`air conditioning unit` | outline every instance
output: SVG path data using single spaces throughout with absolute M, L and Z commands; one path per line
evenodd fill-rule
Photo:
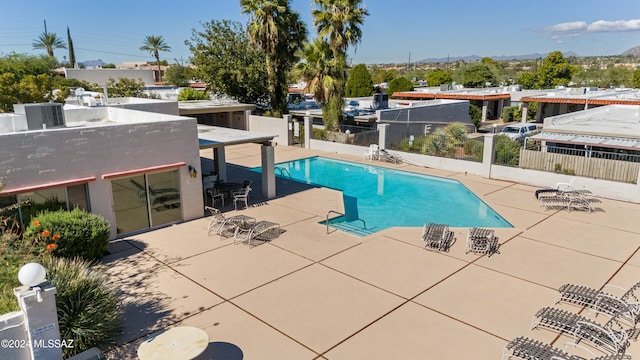
M 65 127 L 64 113 L 62 104 L 54 103 L 36 103 L 34 104 L 14 104 L 14 113 L 25 116 L 27 121 L 27 126 L 28 130 L 37 130 L 41 129 Z

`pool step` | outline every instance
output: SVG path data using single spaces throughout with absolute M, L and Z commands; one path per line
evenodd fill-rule
M 366 236 L 370 235 L 374 233 L 374 231 L 367 230 L 362 228 L 362 222 L 337 222 L 335 223 L 330 223 L 329 226 L 345 232 L 353 234 L 359 236 Z

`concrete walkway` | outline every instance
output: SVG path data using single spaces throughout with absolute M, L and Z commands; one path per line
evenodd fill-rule
M 496 230 L 500 245 L 499 253 L 490 257 L 465 254 L 466 229 L 454 229 L 456 241 L 448 253 L 427 252 L 420 247 L 421 228 L 393 228 L 362 238 L 338 231 L 328 234 L 321 223 L 329 210 L 342 209 L 340 192 L 278 180 L 278 198 L 267 201 L 256 197 L 261 191 L 251 192 L 251 208 L 238 211 L 228 210 L 225 215 L 243 214 L 279 223 L 284 232 L 274 240 L 251 248 L 207 233 L 208 217 L 114 241 L 103 261 L 123 296 L 126 317 L 118 348 L 108 354 L 111 359 L 134 358 L 140 342 L 155 331 L 176 326 L 196 326 L 206 331 L 211 341 L 201 359 L 499 359 L 508 340 L 524 335 L 560 346 L 570 339 L 548 330 L 530 330 L 532 316 L 540 308 L 553 305 L 557 287 L 567 282 L 599 288 L 608 283 L 627 287 L 640 281 L 640 205 L 602 199 L 602 212 L 544 211 L 534 198 L 535 187 L 408 165 L 380 165 L 457 179 L 516 227 Z M 253 144 L 228 148 L 226 160 L 234 165 L 229 176 L 251 176 L 244 167 L 260 166 L 260 149 Z M 276 147 L 276 163 L 320 154 L 291 147 Z M 640 359 L 640 345 L 632 341 L 628 353 Z M 320 155 L 355 161 L 362 159 L 325 153 Z M 582 309 L 567 305 L 556 306 L 578 312 Z M 259 188 L 259 174 L 255 175 L 253 188 Z

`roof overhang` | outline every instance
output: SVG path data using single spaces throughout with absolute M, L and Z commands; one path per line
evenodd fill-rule
M 265 143 L 270 141 L 278 135 L 261 133 L 207 125 L 198 124 L 198 131 L 199 149 L 218 148 L 230 145 L 249 143 Z
M 531 140 L 543 141 L 557 143 L 562 143 L 578 145 L 598 146 L 602 147 L 624 149 L 640 151 L 640 139 L 629 139 L 600 136 L 579 134 L 570 134 L 556 133 L 542 132 L 529 138 Z

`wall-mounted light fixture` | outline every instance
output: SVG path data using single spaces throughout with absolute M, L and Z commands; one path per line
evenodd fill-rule
M 188 168 L 189 173 L 191 177 L 195 179 L 197 176 L 197 171 L 193 166 L 189 165 Z

